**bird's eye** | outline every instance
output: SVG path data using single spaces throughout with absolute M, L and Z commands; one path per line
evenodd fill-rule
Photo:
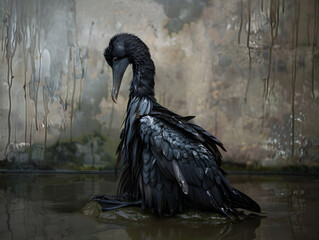
M 117 59 L 119 58 L 115 57 L 113 58 L 113 62 L 115 62 L 119 60 Z

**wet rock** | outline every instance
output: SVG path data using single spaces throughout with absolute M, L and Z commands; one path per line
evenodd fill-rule
M 100 206 L 97 202 L 93 201 L 92 201 L 88 203 L 81 209 L 82 214 L 86 215 L 87 216 L 96 217 L 100 214 L 101 214 L 102 211 L 100 210 Z

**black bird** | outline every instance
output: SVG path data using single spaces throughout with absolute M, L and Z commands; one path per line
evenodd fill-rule
M 188 121 L 194 116 L 183 117 L 165 108 L 158 103 L 154 95 L 154 83 L 155 67 L 148 48 L 139 38 L 131 34 L 123 33 L 115 35 L 110 41 L 104 52 L 105 59 L 113 71 L 113 79 L 112 100 L 116 102 L 124 72 L 130 63 L 133 68 L 133 77 L 130 87 L 130 92 L 124 127 L 121 133 L 121 141 L 118 148 L 118 160 L 121 164 L 122 170 L 117 196 L 95 196 L 94 200 L 100 203 L 103 210 L 107 210 L 127 206 L 137 205 L 144 209 L 148 209 L 160 215 L 166 214 L 171 215 L 181 212 L 186 209 L 194 209 L 218 212 L 228 217 L 235 216 L 239 213 L 237 208 L 245 209 L 256 212 L 261 212 L 258 204 L 246 195 L 231 186 L 226 176 L 226 172 L 221 167 L 222 157 L 219 151 L 218 147 L 226 151 L 222 143 L 216 138 L 199 126 Z

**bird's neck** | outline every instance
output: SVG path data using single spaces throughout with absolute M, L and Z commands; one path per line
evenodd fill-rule
M 137 60 L 133 62 L 133 79 L 131 83 L 130 89 L 130 93 L 131 97 L 149 97 L 154 98 L 154 83 L 155 67 L 153 62 L 151 58 L 147 58 L 142 60 Z

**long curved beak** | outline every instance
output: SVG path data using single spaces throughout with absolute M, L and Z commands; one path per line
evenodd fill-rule
M 127 58 L 123 58 L 115 62 L 113 62 L 112 71 L 113 69 L 113 81 L 112 96 L 112 100 L 116 103 L 119 91 L 124 73 L 129 64 L 129 59 Z

